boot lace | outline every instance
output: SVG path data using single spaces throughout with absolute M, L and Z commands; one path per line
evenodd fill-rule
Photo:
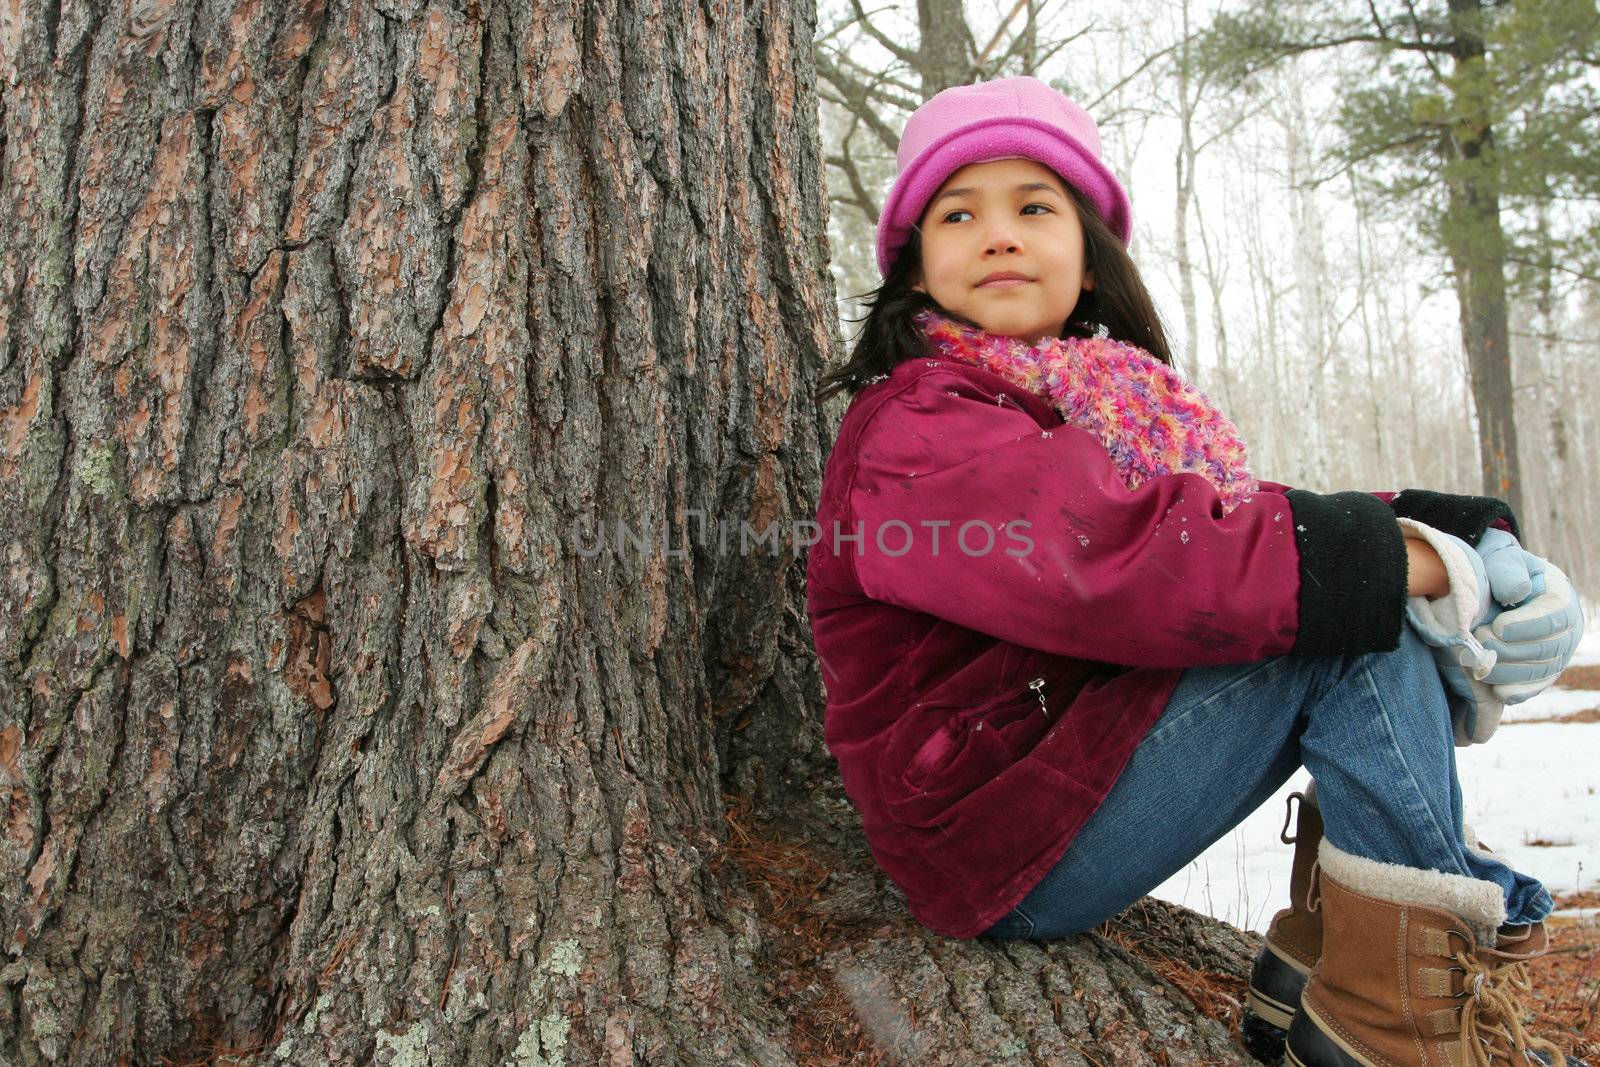
M 1533 1062 L 1528 1052 L 1539 1051 L 1549 1055 L 1549 1067 L 1567 1067 L 1568 1059 L 1556 1045 L 1546 1039 L 1527 1033 L 1523 1027 L 1521 997 L 1531 993 L 1532 983 L 1525 960 L 1513 960 L 1493 966 L 1468 951 L 1458 950 L 1454 958 L 1463 974 L 1461 1037 L 1468 1063 L 1482 1067 L 1492 1067 L 1494 1060 Z

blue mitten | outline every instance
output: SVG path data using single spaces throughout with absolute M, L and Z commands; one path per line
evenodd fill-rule
M 1497 663 L 1484 679 L 1506 706 L 1529 699 L 1552 684 L 1569 663 L 1584 632 L 1584 619 L 1581 604 L 1565 574 L 1554 565 L 1536 557 L 1530 557 L 1540 567 L 1531 580 L 1531 595 L 1503 612 L 1496 612 L 1475 628 L 1475 634 L 1487 649 L 1496 653 Z
M 1497 653 L 1484 647 L 1472 630 L 1489 619 L 1494 611 L 1490 580 L 1483 560 L 1468 542 L 1408 518 L 1398 519 L 1405 537 L 1424 539 L 1435 549 L 1445 566 L 1450 586 L 1448 594 L 1435 598 L 1412 596 L 1407 599 L 1406 617 L 1423 641 L 1432 647 L 1450 708 L 1456 745 L 1463 746 L 1486 741 L 1496 730 L 1505 706 L 1485 679 L 1495 665 Z
M 1516 606 L 1535 593 L 1534 584 L 1544 572 L 1545 560 L 1523 549 L 1515 537 L 1505 530 L 1491 527 L 1481 536 L 1474 549 L 1483 562 L 1494 601 L 1508 608 Z

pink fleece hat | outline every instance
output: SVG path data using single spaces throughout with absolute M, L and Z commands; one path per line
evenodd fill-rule
M 942 90 L 916 110 L 907 122 L 897 150 L 898 175 L 880 217 L 877 232 L 877 258 L 881 274 L 886 276 L 932 197 L 951 173 L 970 163 L 1014 157 L 1029 158 L 1052 168 L 1064 181 L 1084 194 L 1111 230 L 1127 245 L 1131 230 L 1131 211 L 1126 192 L 1099 158 L 1101 146 L 1097 128 L 1088 114 L 1058 91 L 1034 77 L 1020 76 Z

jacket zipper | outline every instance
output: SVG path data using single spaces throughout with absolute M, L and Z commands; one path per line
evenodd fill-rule
M 1028 683 L 1028 688 L 1033 690 L 1038 698 L 1040 703 L 1041 712 L 1048 718 L 1049 716 L 1049 710 L 1045 700 L 1044 693 L 1045 680 L 1042 676 Z

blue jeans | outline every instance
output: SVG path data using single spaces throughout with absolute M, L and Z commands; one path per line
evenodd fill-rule
M 1267 801 L 1302 764 L 1312 773 L 1327 838 L 1341 850 L 1372 859 L 1494 881 L 1505 891 L 1508 923 L 1539 921 L 1554 907 L 1541 882 L 1464 847 L 1461 799 L 1448 706 L 1430 650 L 1407 624 L 1396 651 L 1339 657 L 1278 656 L 1246 664 L 1186 669 L 1158 721 L 1140 744 L 1107 797 L 1072 841 L 1061 860 L 1013 911 L 980 936 L 1015 939 L 1064 937 L 1096 926 L 1145 896 Z

